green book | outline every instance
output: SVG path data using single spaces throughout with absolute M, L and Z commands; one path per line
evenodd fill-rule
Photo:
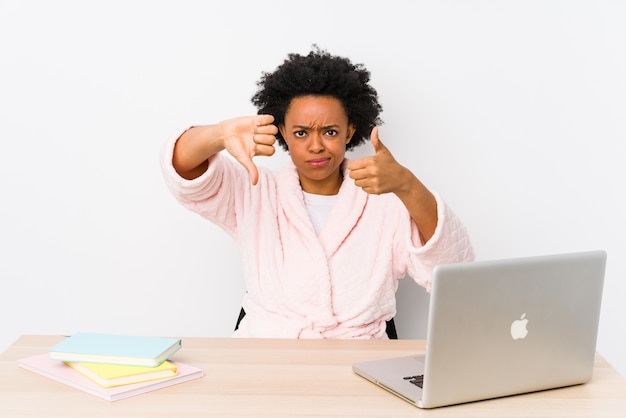
M 118 364 L 135 366 L 154 367 L 158 366 L 170 357 L 182 347 L 181 339 L 175 338 L 91 333 L 81 332 L 71 336 L 50 348 L 50 359 L 70 362 L 80 362 L 114 364 Z

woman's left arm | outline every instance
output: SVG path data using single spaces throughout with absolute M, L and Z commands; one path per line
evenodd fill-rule
M 436 229 L 438 220 L 437 211 L 437 203 L 434 196 L 411 171 L 397 162 L 391 153 L 378 138 L 378 128 L 376 127 L 372 130 L 371 139 L 375 154 L 371 156 L 348 162 L 348 167 L 351 176 L 357 186 L 362 188 L 366 193 L 374 194 L 395 193 L 404 204 L 420 232 L 420 237 L 424 245 L 433 235 Z

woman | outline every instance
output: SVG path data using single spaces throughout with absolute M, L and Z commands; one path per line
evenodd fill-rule
M 376 91 L 369 85 L 370 73 L 361 65 L 354 65 L 347 59 L 317 49 L 304 56 L 292 54 L 272 73 L 264 73 L 253 100 L 260 114 L 227 120 L 212 125 L 194 126 L 171 138 L 164 147 L 162 162 L 165 178 L 173 194 L 182 204 L 220 226 L 235 239 L 242 254 L 246 289 L 243 304 L 246 314 L 234 335 L 241 337 L 328 338 L 387 338 L 386 324 L 396 313 L 395 294 L 399 279 L 407 275 L 429 290 L 431 273 L 435 265 L 473 260 L 474 255 L 466 229 L 438 195 L 429 191 L 411 171 L 399 164 L 377 136 L 380 110 Z M 276 141 L 290 153 L 292 163 L 276 173 L 258 166 L 251 160 L 255 156 L 272 156 Z M 345 160 L 345 152 L 370 138 L 375 155 L 351 161 Z M 236 160 L 223 156 L 224 149 Z

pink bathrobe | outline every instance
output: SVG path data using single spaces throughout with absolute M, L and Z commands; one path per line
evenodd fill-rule
M 259 166 L 259 184 L 252 186 L 246 169 L 228 157 L 218 154 L 211 158 L 207 172 L 194 180 L 185 180 L 176 173 L 171 162 L 176 136 L 163 147 L 162 166 L 168 187 L 181 204 L 221 227 L 235 239 L 241 253 L 247 293 L 242 300 L 246 314 L 234 336 L 241 337 L 318 338 L 386 338 L 386 322 L 396 314 L 396 292 L 399 279 L 407 275 L 429 290 L 432 269 L 438 264 L 473 260 L 474 255 L 468 235 L 463 225 L 438 196 L 438 225 L 434 235 L 425 245 L 421 244 L 418 231 L 406 208 L 394 194 L 370 195 L 355 186 L 345 170 L 337 202 L 318 237 L 306 211 L 296 168 L 292 163 L 277 173 Z

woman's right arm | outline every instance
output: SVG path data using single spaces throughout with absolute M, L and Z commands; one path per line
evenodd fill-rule
M 257 155 L 271 156 L 274 152 L 275 135 L 278 131 L 277 127 L 273 125 L 274 118 L 270 115 L 259 115 L 257 116 L 243 117 L 227 120 L 214 125 L 195 126 L 184 132 L 175 144 L 172 163 L 177 173 L 182 177 L 189 180 L 197 178 L 207 170 L 209 158 L 215 154 L 225 149 L 241 164 L 246 168 L 250 175 L 252 184 L 256 184 L 258 180 L 258 171 L 251 158 Z
M 208 166 L 208 158 L 224 149 L 223 141 L 220 142 L 219 125 L 208 125 L 206 126 L 195 126 L 184 132 L 175 144 L 172 161 L 175 171 L 182 177 L 189 180 L 197 178 L 207 170 Z

